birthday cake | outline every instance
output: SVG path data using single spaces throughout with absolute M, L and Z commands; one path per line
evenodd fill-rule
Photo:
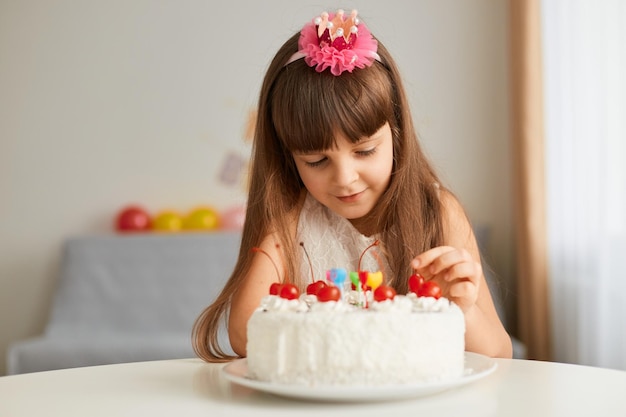
M 275 284 L 248 321 L 247 331 L 247 358 L 248 376 L 256 380 L 282 384 L 317 385 L 393 385 L 451 380 L 462 376 L 464 371 L 464 340 L 465 326 L 463 313 L 457 305 L 440 295 L 440 290 L 412 276 L 409 284 L 412 289 L 407 295 L 396 295 L 392 288 L 379 284 L 376 290 L 363 284 L 357 291 L 344 289 L 329 282 L 318 281 L 310 285 L 306 294 L 299 295 L 292 284 Z

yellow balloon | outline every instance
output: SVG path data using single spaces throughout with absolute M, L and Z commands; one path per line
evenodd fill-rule
M 172 211 L 163 211 L 156 215 L 153 221 L 153 230 L 161 232 L 177 232 L 181 230 L 183 226 L 183 220 L 181 216 L 177 213 Z
M 219 228 L 219 215 L 217 211 L 210 207 L 203 207 L 192 210 L 186 218 L 183 225 L 186 230 L 193 230 L 200 231 L 213 230 Z
M 383 275 L 381 271 L 377 271 L 379 272 L 372 272 L 368 273 L 367 283 L 366 284 L 374 290 L 380 286 L 382 284 L 383 280 Z

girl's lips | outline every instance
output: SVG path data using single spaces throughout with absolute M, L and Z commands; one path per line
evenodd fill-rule
M 363 191 L 355 194 L 344 196 L 338 196 L 337 198 L 341 201 L 345 203 L 352 203 L 358 201 L 361 196 L 362 196 L 364 192 Z

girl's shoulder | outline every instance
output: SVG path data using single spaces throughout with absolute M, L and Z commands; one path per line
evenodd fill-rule
M 442 187 L 439 192 L 439 197 L 442 208 L 442 223 L 446 242 L 450 245 L 464 247 L 471 246 L 474 239 L 472 228 L 465 209 L 457 196 L 449 190 Z
M 276 246 L 277 244 L 281 246 L 286 243 L 285 239 L 294 239 L 296 236 L 300 214 L 304 205 L 306 194 L 302 194 L 294 206 L 282 216 L 278 219 L 273 219 L 272 224 L 269 225 L 266 234 L 261 238 L 261 242 L 260 244 L 262 248 Z
M 466 212 L 465 211 L 461 203 L 454 193 L 448 189 L 440 186 L 436 184 L 437 192 L 437 196 L 438 196 L 442 206 L 444 214 L 444 217 L 451 215 L 455 217 Z

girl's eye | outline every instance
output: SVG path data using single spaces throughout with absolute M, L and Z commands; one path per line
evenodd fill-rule
M 326 160 L 326 158 L 322 158 L 322 159 L 316 161 L 308 162 L 310 161 L 305 161 L 306 165 L 310 167 L 317 167 L 322 165 Z
M 376 153 L 377 149 L 377 147 L 373 147 L 371 148 L 360 150 L 356 150 L 355 153 L 358 157 L 367 157 L 372 155 Z M 327 162 L 328 158 L 326 157 L 322 157 L 318 160 L 314 161 L 304 161 L 305 165 L 309 167 L 314 168 L 322 166 L 323 164 Z
M 376 147 L 368 149 L 355 152 L 360 156 L 370 156 L 374 154 L 376 152 L 377 148 Z

